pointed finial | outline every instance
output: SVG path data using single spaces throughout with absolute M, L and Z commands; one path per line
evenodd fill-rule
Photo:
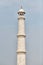
M 24 15 L 25 13 L 24 9 L 23 8 L 21 4 L 20 10 L 18 12 L 19 15 Z
M 21 4 L 21 8 L 22 10 L 22 6 Z

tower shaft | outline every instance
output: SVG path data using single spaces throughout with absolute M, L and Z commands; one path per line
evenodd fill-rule
M 18 41 L 17 54 L 17 65 L 26 65 L 26 55 L 25 42 L 25 36 L 26 38 L 25 31 L 25 16 L 24 18 L 25 11 L 22 9 L 20 9 L 18 13 L 19 14 L 18 19 L 18 34 L 17 35 Z

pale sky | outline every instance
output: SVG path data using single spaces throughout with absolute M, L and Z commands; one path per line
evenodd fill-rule
M 25 19 L 26 17 L 25 24 L 26 28 L 25 26 L 26 30 L 26 51 L 27 49 L 26 60 L 27 64 L 25 65 L 43 65 L 43 0 L 21 0 L 21 2 L 20 4 L 20 0 L 0 0 L 0 65 L 17 65 L 16 62 L 16 56 L 17 42 L 17 35 L 16 37 L 17 33 L 18 22 L 17 18 L 18 16 L 17 13 L 19 8 L 20 10 L 20 6 L 22 3 L 23 8 L 26 12 Z

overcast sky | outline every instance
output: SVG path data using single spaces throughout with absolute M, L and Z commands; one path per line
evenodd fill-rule
M 27 64 L 25 65 L 43 65 L 43 0 L 21 0 L 21 1 L 20 3 L 20 0 L 0 0 L 0 65 L 16 65 L 16 56 L 17 42 L 17 35 L 16 37 L 17 33 L 18 22 L 17 17 L 18 17 L 17 13 L 20 8 L 20 6 L 22 3 L 23 8 L 26 12 L 25 19 L 26 17 L 25 25 L 26 25 L 25 29 L 26 27 L 26 46 L 27 54 L 26 55 L 27 59 L 26 57 Z

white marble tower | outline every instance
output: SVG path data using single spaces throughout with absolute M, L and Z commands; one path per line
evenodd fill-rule
M 18 12 L 18 32 L 17 36 L 18 40 L 17 51 L 17 65 L 26 65 L 26 55 L 25 42 L 25 36 L 26 38 L 25 31 L 25 17 L 24 16 L 25 12 L 22 8 L 21 6 L 21 8 Z

